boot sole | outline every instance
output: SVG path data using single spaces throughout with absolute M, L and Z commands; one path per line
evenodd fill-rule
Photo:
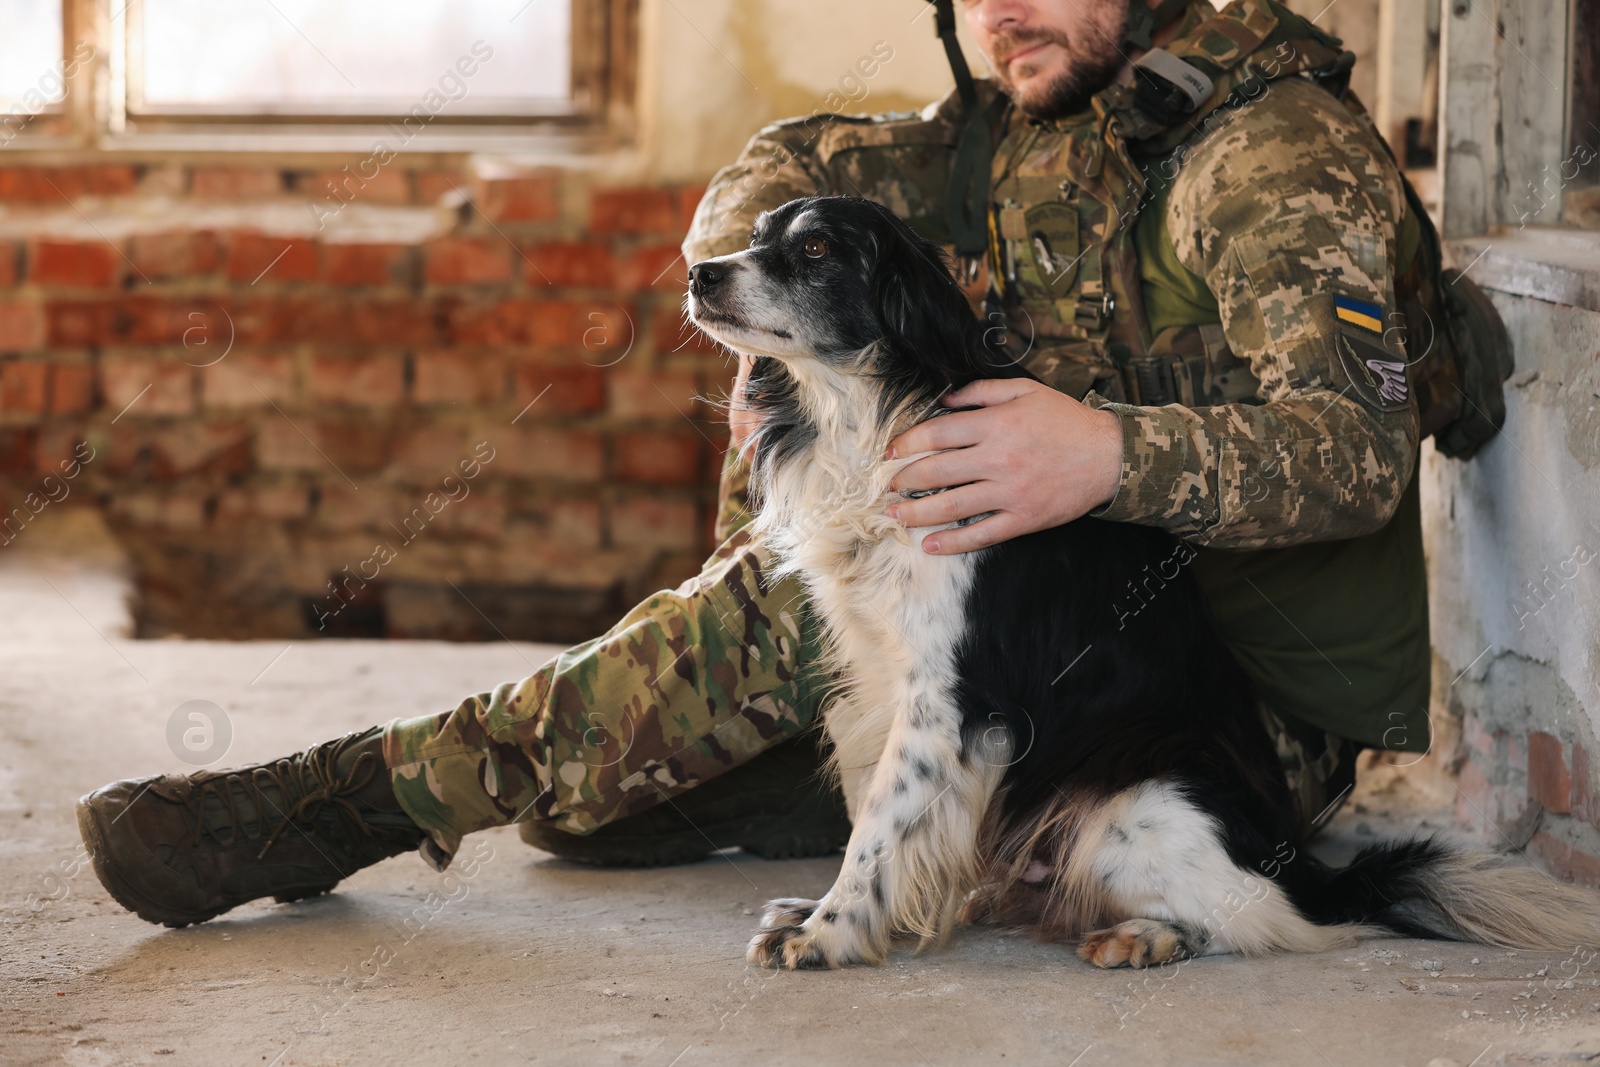
M 242 900 L 199 911 L 177 911 L 134 890 L 119 876 L 108 859 L 110 852 L 98 815 L 86 800 L 80 800 L 76 807 L 78 826 L 97 878 L 110 896 L 125 909 L 147 922 L 173 929 L 178 929 L 205 922 L 250 901 Z M 275 902 L 286 903 L 322 895 L 336 887 L 337 882 L 291 889 L 272 897 Z
M 107 858 L 110 854 L 98 816 L 86 800 L 80 800 L 76 807 L 77 822 L 81 837 L 89 853 L 92 866 L 98 879 L 109 895 L 122 907 L 147 922 L 175 929 L 206 921 L 226 911 L 227 907 L 201 912 L 177 912 L 132 890 L 112 867 Z
M 746 852 L 767 860 L 778 860 L 812 858 L 836 853 L 847 844 L 849 834 L 848 827 L 842 835 L 835 837 L 810 839 L 787 835 L 769 838 L 761 841 L 742 843 L 740 847 Z
M 523 842 L 566 861 L 599 867 L 642 868 L 680 865 L 702 861 L 723 847 L 738 847 L 747 853 L 768 860 L 811 858 L 835 853 L 847 843 L 850 828 L 846 825 L 838 834 L 801 834 L 780 832 L 764 836 L 736 837 L 728 846 L 715 846 L 705 840 L 664 842 L 660 836 L 629 838 L 611 837 L 601 840 L 573 836 L 570 848 L 564 840 L 560 850 L 549 848 L 547 842 L 533 839 L 519 827 Z

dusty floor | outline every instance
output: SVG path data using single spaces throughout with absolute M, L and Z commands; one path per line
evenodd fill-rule
M 358 726 L 450 705 L 461 695 L 528 672 L 547 652 L 531 645 L 131 642 L 115 636 L 125 620 L 115 583 L 37 559 L 0 572 L 0 955 L 4 995 L 0 1062 L 91 1064 L 747 1064 L 1156 1064 L 1473 1065 L 1600 1061 L 1600 961 L 1397 939 L 1318 956 L 1264 960 L 1208 959 L 1160 972 L 1096 972 L 1064 950 L 985 930 L 961 930 L 946 951 L 917 959 L 901 950 L 887 966 L 830 973 L 766 974 L 742 962 L 758 904 L 772 895 L 817 895 L 829 885 L 835 861 L 763 862 L 735 853 L 665 872 L 602 872 L 569 866 L 528 849 L 508 830 L 468 841 L 473 873 L 447 885 L 411 855 L 359 873 L 330 897 L 299 905 L 248 906 L 201 927 L 169 932 L 124 914 L 103 892 L 79 851 L 72 811 L 77 796 L 112 778 L 184 768 L 167 744 L 168 716 L 187 700 L 210 700 L 225 709 L 234 736 L 222 766 L 270 757 Z M 1346 852 L 1394 825 L 1440 824 L 1450 796 L 1400 779 L 1377 791 L 1368 777 L 1358 810 L 1340 815 L 1329 848 Z

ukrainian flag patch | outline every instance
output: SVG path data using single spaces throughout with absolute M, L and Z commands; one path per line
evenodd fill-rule
M 1335 295 L 1336 315 L 1342 321 L 1380 334 L 1383 333 L 1382 310 L 1380 306 L 1372 304 L 1341 295 Z

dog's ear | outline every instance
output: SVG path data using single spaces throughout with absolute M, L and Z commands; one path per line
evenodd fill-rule
M 1011 366 L 1010 358 L 990 343 L 992 333 L 976 315 L 953 275 L 943 249 L 919 236 L 885 207 L 874 203 L 877 219 L 872 231 L 877 248 L 869 292 L 886 335 L 884 341 L 903 366 L 910 363 L 936 378 L 942 386 L 957 388 L 981 377 L 1008 377 L 1027 373 Z
M 885 341 L 902 355 L 944 365 L 947 349 L 967 347 L 973 313 L 952 275 L 942 249 L 921 238 L 881 206 L 874 204 L 879 217 L 871 232 L 876 246 L 870 289 L 871 298 L 886 334 Z

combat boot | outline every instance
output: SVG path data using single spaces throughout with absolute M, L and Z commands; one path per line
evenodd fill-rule
M 80 799 L 77 808 L 79 827 L 97 876 L 115 901 L 147 921 L 175 928 L 205 921 L 243 903 L 267 897 L 283 903 L 325 893 L 357 870 L 419 846 L 425 836 L 397 804 L 382 752 L 381 727 L 312 746 L 308 751 L 263 764 L 224 771 L 116 781 Z
M 847 842 L 851 827 L 842 793 L 822 767 L 823 757 L 814 734 L 808 733 L 771 748 L 751 760 L 646 811 L 611 822 L 589 835 L 570 834 L 541 821 L 522 822 L 518 830 L 524 842 L 566 860 L 603 866 L 659 866 L 697 861 L 720 849 L 734 847 L 770 859 L 797 858 L 832 854 Z

